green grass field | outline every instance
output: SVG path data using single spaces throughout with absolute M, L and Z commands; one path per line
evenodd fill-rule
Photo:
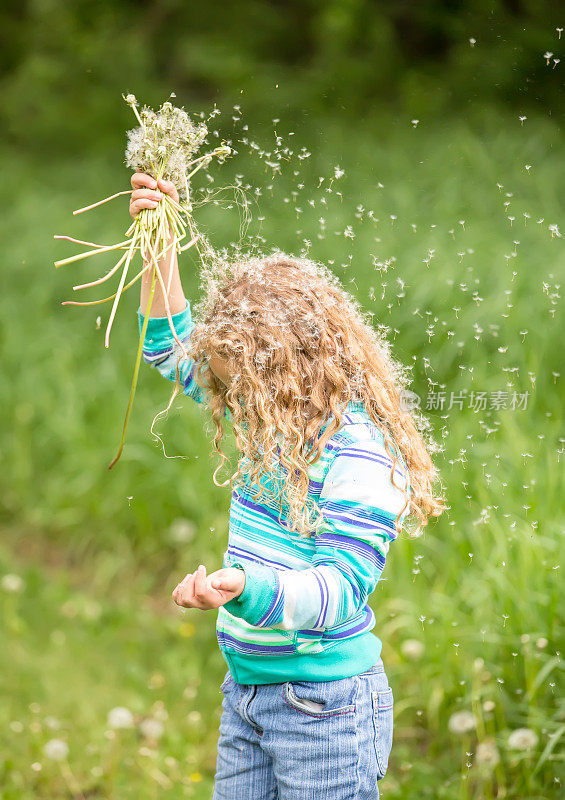
M 564 781 L 563 606 L 559 607 L 563 532 L 563 326 L 559 296 L 564 264 L 562 181 L 563 147 L 558 128 L 548 121 L 494 116 L 471 125 L 451 120 L 413 127 L 410 121 L 361 125 L 355 130 L 305 127 L 277 132 L 293 151 L 275 176 L 259 150 L 273 151 L 273 129 L 260 125 L 233 160 L 214 172 L 219 186 L 245 176 L 253 218 L 249 232 L 266 250 L 277 247 L 327 262 L 378 324 L 389 327 L 394 356 L 413 368 L 413 385 L 424 410 L 445 392 L 445 406 L 426 411 L 441 451 L 437 456 L 450 510 L 417 539 L 402 535 L 391 548 L 384 576 L 371 599 L 395 701 L 395 743 L 381 794 L 390 800 L 420 798 L 558 798 Z M 0 797 L 6 800 L 41 798 L 211 798 L 224 664 L 215 640 L 215 614 L 177 608 L 169 597 L 178 580 L 202 562 L 211 571 L 219 567 L 227 539 L 228 492 L 213 486 L 208 417 L 187 399 L 179 400 L 160 429 L 172 459 L 166 459 L 148 431 L 152 418 L 168 402 L 170 386 L 146 366 L 142 371 L 123 458 L 110 473 L 107 468 L 119 441 L 137 342 L 137 287 L 124 297 L 107 353 L 102 342 L 107 307 L 61 308 L 75 284 L 99 276 L 110 264 L 80 262 L 55 270 L 53 262 L 79 251 L 74 245 L 53 239 L 53 233 L 116 243 L 129 224 L 126 198 L 74 218 L 71 211 L 130 185 L 119 151 L 102 158 L 53 162 L 5 154 L 8 193 L 0 221 L 5 261 L 0 330 L 3 358 L 1 449 L 2 539 L 0 561 L 2 580 L 2 674 Z M 219 247 L 237 239 L 238 211 L 227 207 L 203 206 L 198 219 Z M 199 279 L 188 256 L 181 266 L 187 295 L 196 300 Z M 108 713 L 123 706 L 133 714 L 132 728 L 114 729 Z M 460 711 L 473 712 L 473 730 L 457 734 Z M 516 749 L 516 729 L 532 729 L 530 748 Z M 523 407 L 492 408 L 494 402 L 510 405 L 515 392 Z M 69 754 L 57 761 L 57 742 L 66 742 Z

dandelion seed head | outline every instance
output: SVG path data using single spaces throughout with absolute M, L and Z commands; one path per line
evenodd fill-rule
M 119 706 L 109 710 L 107 717 L 107 723 L 110 729 L 125 729 L 134 727 L 134 717 L 130 710 L 124 707 Z
M 170 524 L 168 535 L 169 540 L 174 543 L 184 543 L 192 541 L 196 534 L 196 529 L 193 522 L 185 518 L 177 518 Z
M 424 652 L 424 645 L 420 640 L 414 639 L 406 639 L 401 646 L 401 652 L 408 660 L 417 660 L 421 658 Z
M 43 748 L 43 752 L 46 758 L 56 761 L 63 761 L 67 758 L 69 751 L 68 744 L 64 741 L 57 738 L 47 741 Z
M 508 738 L 508 748 L 512 750 L 526 751 L 535 748 L 539 740 L 537 733 L 533 730 L 529 728 L 523 727 L 513 731 Z
M 158 740 L 164 735 L 164 726 L 162 721 L 154 717 L 149 717 L 142 720 L 139 725 L 139 730 L 145 738 L 152 740 Z
M 199 149 L 208 135 L 208 128 L 204 122 L 194 122 L 186 111 L 173 105 L 170 101 L 165 101 L 157 112 L 147 106 L 143 106 L 137 113 L 141 126 L 127 131 L 127 144 L 125 154 L 125 162 L 128 167 L 140 170 L 155 177 L 154 172 L 158 163 L 162 177 L 173 182 L 177 188 L 181 199 L 186 201 L 186 183 L 192 157 Z M 229 147 L 223 146 L 217 149 L 217 155 L 225 157 L 232 151 Z M 134 104 L 128 100 L 129 94 L 125 99 L 134 108 Z
M 22 578 L 16 574 L 8 573 L 3 575 L 1 580 L 0 585 L 3 591 L 7 593 L 17 593 L 22 591 L 24 587 L 24 582 Z
M 451 715 L 448 722 L 448 728 L 450 732 L 458 735 L 462 735 L 470 732 L 474 730 L 476 726 L 476 720 L 474 714 L 471 712 L 466 710 L 462 710 Z
M 475 757 L 475 763 L 481 767 L 486 768 L 494 768 L 500 761 L 500 754 L 496 745 L 493 739 L 487 739 L 477 745 Z

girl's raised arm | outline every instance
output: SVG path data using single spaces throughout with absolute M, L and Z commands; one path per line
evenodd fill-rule
M 172 334 L 167 316 L 166 306 L 160 281 L 156 282 L 143 348 L 144 361 L 157 369 L 163 377 L 175 382 L 178 374 L 182 391 L 198 402 L 203 401 L 203 391 L 195 380 L 195 371 L 193 362 L 185 356 Z M 164 285 L 168 287 L 170 281 L 170 289 L 168 294 L 169 306 L 176 334 L 181 341 L 188 342 L 193 325 L 189 303 L 184 295 L 180 279 L 176 250 L 170 247 L 165 257 L 158 262 Z M 131 195 L 130 213 L 134 218 L 142 208 L 155 208 L 164 194 L 168 194 L 178 202 L 178 192 L 172 182 L 161 180 L 157 181 L 145 173 L 135 172 L 131 179 L 131 183 L 134 190 Z M 152 270 L 148 269 L 142 277 L 140 304 L 138 311 L 139 329 L 141 333 L 148 304 L 152 279 Z

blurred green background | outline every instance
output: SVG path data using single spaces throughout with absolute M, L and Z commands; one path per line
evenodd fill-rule
M 119 441 L 137 342 L 137 286 L 124 296 L 107 352 L 102 341 L 108 308 L 61 308 L 75 284 L 99 277 L 111 264 L 92 259 L 55 269 L 52 263 L 80 251 L 54 233 L 107 244 L 120 241 L 130 222 L 126 196 L 76 217 L 72 211 L 130 186 L 124 162 L 125 132 L 136 124 L 120 93 L 133 91 L 141 102 L 157 108 L 174 91 L 177 105 L 209 117 L 210 143 L 226 138 L 237 153 L 200 180 L 199 187 L 242 186 L 251 206 L 248 246 L 277 247 L 327 262 L 379 326 L 387 326 L 394 356 L 412 368 L 413 385 L 442 450 L 437 457 L 450 509 L 418 539 L 401 536 L 391 549 L 385 573 L 371 600 L 395 701 L 395 742 L 381 794 L 389 798 L 558 798 L 564 786 L 563 607 L 560 585 L 563 544 L 563 325 L 559 290 L 563 280 L 563 7 L 549 0 L 438 0 L 390 3 L 349 0 L 196 4 L 192 2 L 6 0 L 0 13 L 0 108 L 4 201 L 0 222 L 3 243 L 2 360 L 0 601 L 2 605 L 0 798 L 211 798 L 225 664 L 216 646 L 214 613 L 176 609 L 169 595 L 180 578 L 200 563 L 217 570 L 227 541 L 228 491 L 213 487 L 209 418 L 188 400 L 177 400 L 167 420 L 158 423 L 170 460 L 148 432 L 152 419 L 167 403 L 171 387 L 144 365 L 123 456 L 111 473 L 107 468 Z M 218 248 L 238 240 L 239 210 L 229 190 L 197 211 L 198 223 Z M 186 294 L 196 301 L 200 278 L 188 255 L 180 265 Z

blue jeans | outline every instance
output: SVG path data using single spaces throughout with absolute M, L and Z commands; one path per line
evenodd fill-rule
M 393 696 L 381 657 L 367 672 L 346 678 L 312 682 L 299 681 L 254 685 L 235 683 L 228 671 L 220 688 L 223 693 L 214 793 L 212 800 L 348 800 L 379 800 L 378 782 L 386 774 L 393 738 Z

